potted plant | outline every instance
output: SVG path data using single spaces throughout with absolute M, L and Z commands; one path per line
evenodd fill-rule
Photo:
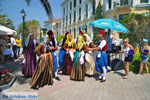
M 11 87 L 14 82 L 16 78 L 16 76 L 12 74 L 8 71 L 8 69 L 7 69 L 4 71 L 0 72 L 0 91 Z

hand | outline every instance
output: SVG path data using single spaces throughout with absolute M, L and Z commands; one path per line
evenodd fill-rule
M 92 48 L 88 48 L 89 51 L 92 51 Z

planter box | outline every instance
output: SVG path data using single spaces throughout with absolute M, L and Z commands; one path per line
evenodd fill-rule
M 12 86 L 16 79 L 16 76 L 15 75 L 10 73 L 11 76 L 13 76 L 12 80 L 7 84 L 0 86 L 0 92 L 3 90 L 10 88 Z

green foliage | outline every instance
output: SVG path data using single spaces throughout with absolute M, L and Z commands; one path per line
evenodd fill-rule
M 39 22 L 36 20 L 33 20 L 29 21 L 25 21 L 25 30 L 24 28 L 25 37 L 26 39 L 29 33 L 34 33 L 36 40 L 38 35 L 39 37 L 40 33 L 40 27 L 41 27 Z M 21 32 L 22 35 L 23 29 L 23 23 L 21 23 L 18 28 L 18 34 L 19 32 L 18 36 Z
M 135 53 L 134 58 L 132 62 L 129 66 L 129 70 L 135 73 L 138 73 L 139 71 L 141 61 L 140 54 L 136 54 Z M 149 68 L 149 72 L 150 70 L 150 59 L 149 60 L 147 64 Z M 143 73 L 146 73 L 146 70 L 144 66 L 143 71 Z M 149 59 L 150 57 L 149 55 Z
M 96 9 L 95 17 L 94 18 L 95 20 L 100 19 L 104 17 L 103 14 L 103 8 L 100 2 L 99 3 Z M 100 28 L 98 28 L 94 27 L 93 30 L 94 36 L 93 37 L 93 41 L 96 42 L 99 40 L 98 35 L 98 31 L 99 33 Z
M 13 21 L 7 18 L 8 16 L 5 14 L 0 14 L 0 24 L 11 29 L 15 30 L 15 27 L 13 25 Z
M 119 21 L 122 23 L 128 30 L 129 28 L 129 34 L 121 34 L 121 38 L 129 37 L 130 41 L 130 43 L 139 42 L 141 42 L 139 41 L 143 38 L 148 38 L 150 35 L 147 29 L 148 29 L 150 28 L 150 24 L 148 27 L 148 25 L 150 22 L 149 16 L 145 16 L 144 14 L 139 14 L 131 13 L 122 20 Z
M 58 45 L 62 39 L 65 38 L 65 35 L 59 35 L 58 34 L 57 39 Z

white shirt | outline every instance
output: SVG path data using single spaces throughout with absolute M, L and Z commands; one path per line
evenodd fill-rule
M 106 44 L 106 40 L 102 40 L 98 47 L 100 47 L 100 50 L 102 50 Z
M 16 41 L 12 36 L 10 39 L 12 45 L 15 46 L 16 45 Z
M 130 50 L 130 48 L 128 46 L 127 48 L 123 50 L 126 58 L 127 56 L 128 58 L 128 53 Z

